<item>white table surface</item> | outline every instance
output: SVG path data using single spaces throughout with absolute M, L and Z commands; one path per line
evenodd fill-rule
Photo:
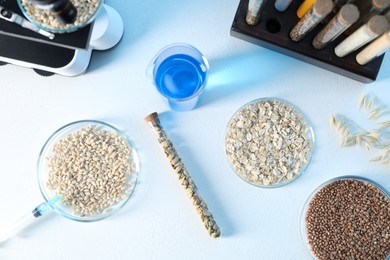
M 42 201 L 36 178 L 37 157 L 43 144 L 52 132 L 65 124 L 82 119 L 103 120 L 120 128 L 130 136 L 139 152 L 141 168 L 135 192 L 127 204 L 115 215 L 103 221 L 94 223 L 79 223 L 51 214 L 0 247 L 0 259 L 224 259 L 310 259 L 300 238 L 299 217 L 306 198 L 318 185 L 336 176 L 352 174 L 367 177 L 390 189 L 390 175 L 389 166 L 368 162 L 375 152 L 356 148 L 339 148 L 337 134 L 329 125 L 329 117 L 335 113 L 343 114 L 364 125 L 369 124 L 365 114 L 357 111 L 358 101 L 363 94 L 375 95 L 390 107 L 390 55 L 386 56 L 376 82 L 366 85 L 269 50 L 248 43 L 230 36 L 229 31 L 239 0 L 209 1 L 174 0 L 156 1 L 148 0 L 106 1 L 122 15 L 125 25 L 125 33 L 119 45 L 112 50 L 94 53 L 88 72 L 81 76 L 70 78 L 59 76 L 44 78 L 27 69 L 9 65 L 0 67 L 0 156 L 1 160 L 0 183 L 0 224 L 5 224 L 30 211 Z M 224 155 L 224 131 L 230 116 L 245 103 L 259 97 L 279 97 L 294 103 L 306 114 L 314 127 L 316 138 L 315 152 L 309 169 L 300 178 L 288 185 L 277 189 L 263 189 L 252 186 L 239 179 L 231 170 Z M 174 112 L 169 110 L 145 75 L 145 69 L 149 61 L 160 48 L 174 42 L 186 42 L 195 46 L 209 58 L 211 69 L 209 81 L 203 100 L 198 108 L 189 112 Z M 218 239 L 210 238 L 167 161 L 152 132 L 142 118 L 154 111 L 161 113 L 162 121 L 220 226 L 224 235 Z

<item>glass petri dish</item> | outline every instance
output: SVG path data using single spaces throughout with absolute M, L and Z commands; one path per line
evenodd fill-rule
M 244 181 L 255 186 L 265 188 L 273 188 L 280 187 L 292 182 L 304 173 L 308 166 L 311 160 L 314 148 L 315 139 L 313 129 L 305 117 L 299 109 L 287 101 L 277 98 L 272 98 L 268 97 L 253 100 L 239 108 L 230 119 L 225 132 L 225 154 L 229 164 L 233 171 Z M 291 121 L 279 129 L 284 132 L 284 136 L 289 138 L 292 127 L 298 129 L 296 123 L 291 123 L 295 118 L 302 129 L 300 136 L 299 142 L 303 141 L 302 146 L 302 151 L 294 154 L 295 158 L 288 156 L 284 162 L 283 155 L 283 151 L 273 154 L 274 147 L 264 147 L 261 142 L 257 143 L 258 139 L 274 144 L 272 138 L 280 138 L 276 136 L 269 136 L 267 132 L 256 128 L 261 126 L 260 124 L 267 123 L 265 117 L 260 112 L 260 107 L 264 107 L 269 105 L 280 106 L 280 108 L 289 111 L 288 114 L 280 115 L 284 113 L 275 108 L 275 113 L 280 111 L 279 117 L 281 121 L 283 117 L 291 117 Z M 278 143 L 276 148 L 281 149 L 287 145 L 291 146 L 288 141 L 277 139 Z M 250 114 L 250 125 L 244 125 L 247 118 L 244 114 Z M 268 171 L 268 165 L 273 165 L 275 170 Z M 274 165 L 281 161 L 285 167 Z M 245 150 L 247 155 L 241 156 Z M 246 128 L 251 131 L 242 130 Z M 276 131 L 277 136 L 279 131 Z M 239 121 L 243 122 L 242 125 Z
M 318 259 L 313 251 L 309 240 L 306 224 L 306 218 L 307 214 L 310 204 L 313 199 L 321 190 L 329 185 L 334 183 L 338 181 L 351 180 L 358 181 L 362 183 L 371 185 L 375 189 L 376 189 L 381 193 L 390 201 L 390 196 L 389 192 L 380 185 L 373 181 L 369 179 L 363 177 L 351 175 L 346 176 L 342 176 L 331 179 L 325 182 L 315 189 L 309 196 L 305 202 L 301 212 L 299 222 L 301 239 L 312 259 Z M 389 260 L 390 256 L 390 253 L 384 258 Z
M 104 122 L 93 120 L 83 120 L 81 121 L 77 121 L 63 126 L 53 133 L 45 143 L 39 155 L 37 166 L 38 175 L 37 176 L 39 186 L 41 193 L 45 200 L 47 202 L 58 195 L 57 191 L 48 187 L 47 184 L 49 177 L 50 168 L 48 160 L 53 154 L 53 147 L 60 141 L 79 130 L 90 126 L 96 127 L 101 131 L 106 131 L 115 134 L 125 142 L 129 148 L 130 154 L 129 163 L 132 165 L 130 174 L 126 178 L 125 182 L 129 184 L 129 185 L 120 200 L 99 214 L 84 215 L 80 213 L 76 213 L 72 207 L 73 206 L 65 205 L 62 200 L 53 206 L 53 210 L 58 214 L 69 219 L 82 222 L 91 222 L 101 220 L 110 216 L 117 212 L 120 208 L 124 206 L 131 196 L 135 188 L 139 169 L 139 162 L 137 153 L 131 141 L 127 138 L 125 134 L 116 128 Z
M 24 16 L 31 22 L 43 30 L 55 33 L 68 33 L 76 31 L 84 27 L 92 22 L 96 17 L 104 2 L 103 0 L 89 1 L 77 1 L 80 3 L 71 2 L 74 4 L 78 11 L 75 23 L 63 25 L 48 11 L 40 9 L 31 4 L 30 0 L 16 0 Z M 83 13 L 82 10 L 90 10 L 88 14 Z

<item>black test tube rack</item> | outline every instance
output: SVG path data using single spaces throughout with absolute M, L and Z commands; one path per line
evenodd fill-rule
M 287 10 L 283 12 L 276 10 L 274 6 L 274 0 L 267 0 L 261 14 L 261 19 L 259 23 L 253 26 L 246 23 L 246 17 L 249 0 L 241 0 L 238 7 L 230 32 L 232 36 L 236 37 L 249 42 L 289 56 L 308 63 L 328 70 L 364 83 L 369 83 L 376 80 L 378 74 L 384 57 L 384 53 L 365 65 L 361 65 L 356 62 L 356 56 L 360 49 L 342 58 L 338 57 L 334 52 L 334 48 L 347 37 L 343 33 L 322 50 L 315 49 L 312 45 L 312 40 L 321 30 L 326 25 L 321 23 L 305 36 L 303 40 L 296 42 L 292 41 L 289 36 L 290 31 L 297 23 L 300 19 L 297 17 L 296 12 L 303 0 L 293 0 Z

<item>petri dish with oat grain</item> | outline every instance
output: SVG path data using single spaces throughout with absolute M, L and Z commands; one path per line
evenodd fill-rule
M 340 176 L 327 181 L 314 190 L 307 199 L 302 210 L 300 218 L 300 233 L 302 241 L 313 259 L 343 259 L 347 256 L 351 259 L 389 259 L 390 255 L 390 194 L 380 185 L 369 179 L 357 176 Z
M 81 0 L 73 0 L 71 1 L 74 6 L 77 10 L 75 21 L 72 23 L 66 24 L 62 23 L 59 19 L 57 19 L 54 13 L 48 10 L 44 10 L 39 8 L 32 4 L 31 0 L 17 0 L 19 6 L 22 11 L 24 16 L 30 21 L 37 26 L 43 30 L 55 33 L 66 33 L 73 32 L 80 29 L 93 22 L 103 5 L 104 1 L 102 0 L 93 0 L 89 1 Z
M 68 124 L 55 131 L 45 143 L 40 153 L 38 161 L 38 182 L 42 195 L 47 202 L 59 195 L 63 195 L 61 201 L 53 205 L 53 210 L 60 215 L 75 221 L 88 222 L 104 219 L 118 211 L 129 199 L 135 187 L 139 168 L 138 156 L 133 145 L 123 132 L 104 122 L 92 120 L 84 120 Z
M 291 182 L 300 176 L 306 169 L 310 162 L 312 156 L 314 145 L 314 131 L 300 110 L 289 102 L 278 98 L 261 98 L 249 102 L 237 110 L 231 118 L 227 126 L 225 137 L 225 152 L 230 166 L 237 175 L 246 182 L 259 187 L 270 188 L 283 186 Z

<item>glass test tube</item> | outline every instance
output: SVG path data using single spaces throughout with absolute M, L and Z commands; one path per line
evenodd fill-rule
M 384 16 L 376 15 L 371 17 L 369 21 L 358 29 L 351 35 L 339 44 L 335 49 L 335 54 L 339 57 L 343 57 L 356 50 L 375 39 L 380 35 L 384 33 L 388 27 L 388 21 Z
M 390 6 L 390 0 L 354 0 L 353 4 L 354 4 L 358 7 L 361 14 L 360 19 L 347 30 L 347 34 L 351 34 L 359 28 L 364 24 L 373 16 L 379 14 L 383 11 L 388 7 Z
M 334 0 L 334 4 L 335 8 L 340 9 L 343 5 L 348 4 L 354 1 L 355 0 Z
M 247 15 L 246 16 L 246 20 L 247 24 L 251 25 L 255 25 L 260 22 L 261 14 L 264 7 L 265 3 L 267 0 L 249 0 L 248 7 Z
M 374 41 L 365 48 L 356 56 L 356 60 L 360 65 L 364 65 L 371 61 L 382 54 L 387 50 L 390 48 L 390 31 L 387 31 L 380 37 Z
M 333 4 L 332 0 L 317 0 L 301 19 L 290 32 L 290 36 L 291 40 L 296 41 L 303 39 L 306 34 L 311 30 L 329 14 L 333 8 Z
M 340 10 L 336 16 L 317 34 L 312 43 L 313 47 L 317 49 L 321 49 L 325 47 L 328 43 L 332 41 L 336 38 L 350 26 L 355 22 L 356 22 L 359 17 L 359 10 L 355 5 L 351 4 L 345 4 Z
M 390 9 L 385 15 L 385 16 L 390 24 Z
M 333 0 L 334 6 L 331 13 L 320 23 L 325 24 L 326 24 L 340 11 L 341 7 L 347 4 L 353 3 L 353 0 Z
M 155 112 L 145 117 L 145 120 L 148 124 L 154 131 L 157 136 L 158 141 L 162 148 L 165 154 L 176 174 L 181 184 L 186 191 L 187 195 L 192 201 L 202 221 L 210 236 L 214 238 L 220 237 L 221 233 L 220 229 L 215 220 L 206 203 L 200 195 L 199 191 L 192 178 L 181 159 L 175 147 L 166 133 L 164 128 L 161 123 L 158 113 Z
M 277 10 L 281 12 L 285 11 L 288 7 L 292 1 L 293 0 L 276 0 L 274 5 Z
M 306 12 L 310 9 L 315 2 L 317 0 L 305 0 L 299 7 L 297 10 L 297 16 L 300 18 L 302 18 Z

